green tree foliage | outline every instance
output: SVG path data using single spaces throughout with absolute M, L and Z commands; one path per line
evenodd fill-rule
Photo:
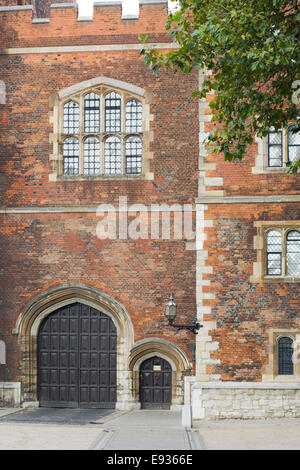
M 291 126 L 292 132 L 299 132 L 300 128 L 299 106 L 300 98 L 300 66 L 300 1 L 272 0 L 182 0 L 180 10 L 169 14 L 166 28 L 179 47 L 167 53 L 161 53 L 154 47 L 146 46 L 148 38 L 145 34 L 140 38 L 143 45 L 141 53 L 145 62 L 156 72 L 162 67 L 172 67 L 188 74 L 193 69 L 205 69 L 210 71 L 200 91 L 195 91 L 194 95 L 203 98 L 211 91 L 215 90 L 215 96 L 210 105 L 213 121 L 220 124 L 209 136 L 208 144 L 213 152 L 223 152 L 225 160 L 242 159 L 255 136 L 265 137 L 272 125 L 276 130 Z M 300 167 L 300 159 L 289 170 L 296 173 Z

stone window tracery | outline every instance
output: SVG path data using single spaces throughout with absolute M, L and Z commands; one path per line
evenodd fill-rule
M 267 173 L 273 173 L 286 171 L 288 167 L 287 165 L 289 162 L 293 164 L 300 158 L 300 132 L 293 133 L 292 126 L 288 128 L 275 130 L 275 128 L 271 127 L 268 136 L 264 138 L 255 138 L 258 145 L 258 152 L 256 156 L 255 165 L 252 169 L 252 173 L 256 174 Z
M 300 230 L 292 230 L 288 228 L 282 228 L 279 230 L 268 230 L 266 233 L 266 275 L 273 276 L 300 276 Z
M 258 221 L 253 224 L 257 227 L 257 234 L 254 238 L 254 247 L 257 252 L 256 260 L 253 265 L 253 274 L 250 278 L 251 282 L 269 281 L 271 282 L 279 280 L 283 282 L 300 282 L 300 220 L 293 221 Z
M 55 172 L 49 176 L 51 181 L 65 180 L 104 179 L 153 179 L 154 175 L 150 170 L 150 161 L 153 157 L 150 147 L 150 143 L 153 139 L 153 134 L 150 130 L 150 121 L 154 120 L 150 112 L 150 104 L 152 100 L 152 94 L 134 85 L 104 77 L 99 77 L 74 85 L 50 97 L 50 103 L 53 107 L 53 113 L 49 116 L 53 125 L 53 133 L 51 137 L 53 144 L 53 153 L 50 157 Z

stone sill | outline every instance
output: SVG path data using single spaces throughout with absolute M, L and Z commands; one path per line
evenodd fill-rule
M 198 389 L 287 389 L 300 390 L 300 382 L 294 382 L 296 381 L 292 382 L 196 382 L 192 387 L 193 390 Z
M 111 181 L 134 180 L 146 180 L 150 179 L 148 175 L 142 174 L 136 174 L 128 175 L 130 174 L 126 175 L 99 175 L 95 176 L 95 175 L 86 176 L 80 175 L 68 176 L 64 176 L 60 175 L 56 177 L 56 181 L 58 182 L 91 181 Z
M 261 280 L 264 282 L 279 282 L 290 283 L 288 282 L 299 283 L 300 281 L 300 277 L 286 276 L 264 276 Z

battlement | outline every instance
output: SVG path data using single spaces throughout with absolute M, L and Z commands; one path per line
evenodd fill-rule
M 138 5 L 138 12 L 134 14 L 130 14 L 126 13 L 126 9 L 122 0 L 116 0 L 111 2 L 105 1 L 93 2 L 93 10 L 103 7 L 118 7 L 122 9 L 122 19 L 139 19 L 139 14 L 140 6 L 147 5 L 157 5 L 162 4 L 168 6 L 168 0 L 139 0 Z M 3 2 L 0 2 L 0 12 L 12 12 L 28 10 L 34 11 L 36 7 L 33 5 L 26 2 L 20 5 L 19 2 L 16 6 L 14 3 L 18 0 L 13 0 L 10 2 L 4 2 L 10 4 L 6 5 L 3 5 Z M 49 5 L 50 9 L 66 9 L 73 8 L 78 9 L 78 4 L 75 2 L 61 2 Z M 93 16 L 89 17 L 78 17 L 78 21 L 92 20 Z
M 125 15 L 122 1 L 116 1 L 112 3 L 106 1 L 94 2 L 93 9 L 93 17 L 84 18 L 78 16 L 78 3 L 55 3 L 51 5 L 49 18 L 37 18 L 34 14 L 34 7 L 30 5 L 4 6 L 0 7 L 0 21 L 1 25 L 0 34 L 1 48 L 0 53 L 5 53 L 6 49 L 17 48 L 82 45 L 95 44 L 119 44 L 138 43 L 141 34 L 148 34 L 150 42 L 172 42 L 172 38 L 166 33 L 165 27 L 168 11 L 168 0 L 139 0 L 139 10 L 137 15 Z

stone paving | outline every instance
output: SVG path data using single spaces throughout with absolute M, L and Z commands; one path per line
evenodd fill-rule
M 194 422 L 192 429 L 185 429 L 181 424 L 181 412 L 154 410 L 137 410 L 129 412 L 124 412 L 111 410 L 37 409 L 32 410 L 0 409 L 0 450 L 103 450 L 107 451 L 124 450 L 148 450 L 163 451 L 174 450 L 178 451 L 203 450 L 300 450 L 300 419 L 292 418 L 261 420 L 244 420 L 198 421 Z

